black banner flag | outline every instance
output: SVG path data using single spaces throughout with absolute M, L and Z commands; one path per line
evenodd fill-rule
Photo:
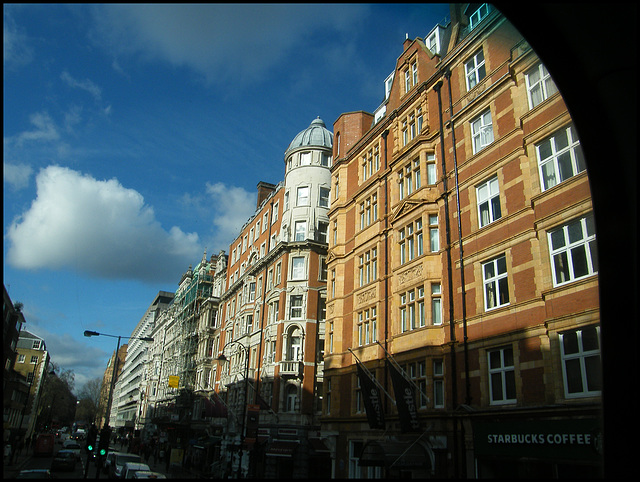
M 417 411 L 417 407 L 415 403 L 415 392 L 414 388 L 394 366 L 387 361 L 388 368 L 390 373 L 394 391 L 401 429 L 402 432 L 412 432 L 419 431 L 420 427 Z
M 383 409 L 379 389 L 375 383 L 367 374 L 358 361 L 356 361 L 357 373 L 360 383 L 361 391 L 370 428 L 375 429 L 385 429 L 385 422 Z

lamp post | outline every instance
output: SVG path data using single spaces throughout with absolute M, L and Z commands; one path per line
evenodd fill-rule
M 238 479 L 241 475 L 243 454 L 244 454 L 244 442 L 245 436 L 244 432 L 247 407 L 248 383 L 249 361 L 249 349 L 237 341 L 231 341 L 225 344 L 216 361 L 223 362 L 229 361 L 224 354 L 225 349 L 232 344 L 238 345 L 244 353 L 245 357 L 244 389 L 242 404 L 243 409 L 242 414 L 240 436 L 241 441 L 240 446 L 240 456 L 238 466 Z
M 112 335 L 86 330 L 83 335 L 87 337 L 98 336 L 106 336 L 118 339 L 117 346 L 114 358 L 110 388 L 105 416 L 105 420 L 103 424 L 103 429 L 109 426 L 110 413 L 116 374 L 116 369 L 118 362 L 118 355 L 121 339 L 137 339 L 149 342 L 153 342 L 153 338 L 149 337 L 133 337 L 135 336 L 125 337 Z

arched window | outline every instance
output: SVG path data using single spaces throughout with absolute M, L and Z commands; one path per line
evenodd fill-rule
M 300 328 L 294 327 L 289 333 L 288 339 L 287 356 L 287 360 L 298 361 L 302 361 L 302 334 Z

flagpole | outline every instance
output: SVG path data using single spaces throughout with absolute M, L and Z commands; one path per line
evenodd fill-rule
M 402 375 L 426 400 L 430 401 L 430 397 L 422 391 L 418 385 L 411 379 L 405 371 L 393 358 L 393 357 L 384 347 L 379 341 L 376 341 L 385 352 L 387 356 L 387 360 L 391 362 L 395 368 L 399 370 Z
M 372 380 L 379 389 L 396 405 L 395 399 L 389 395 L 380 383 L 359 359 L 352 350 L 351 348 L 348 348 L 348 351 L 355 357 L 356 361 L 365 372 Z

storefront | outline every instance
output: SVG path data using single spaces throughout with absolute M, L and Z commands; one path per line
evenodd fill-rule
M 602 430 L 599 420 L 594 418 L 583 419 L 484 421 L 472 422 L 476 477 L 481 478 L 510 477 L 515 478 L 550 478 L 579 477 L 583 478 L 602 477 L 603 473 L 602 458 Z

